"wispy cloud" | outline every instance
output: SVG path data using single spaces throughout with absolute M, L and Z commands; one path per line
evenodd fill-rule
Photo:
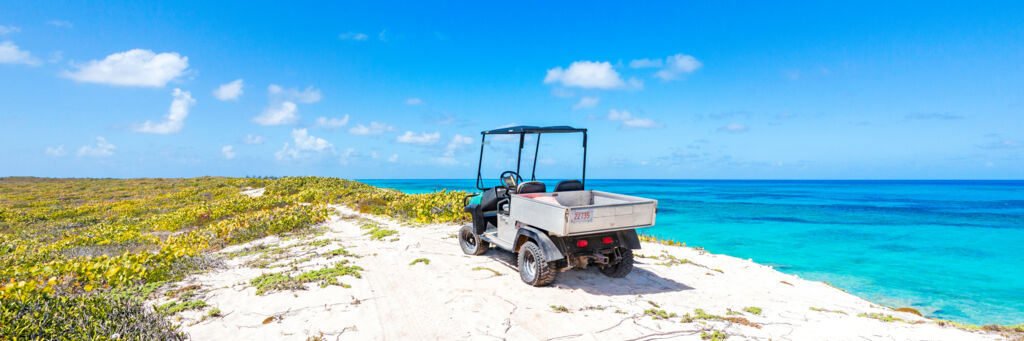
M 46 22 L 46 23 L 51 26 L 62 28 L 72 28 L 75 26 L 72 22 L 64 20 L 50 20 Z
M 748 127 L 746 125 L 739 123 L 733 122 L 718 128 L 718 132 L 736 133 L 740 133 L 748 131 Z
M 355 135 L 378 135 L 389 131 L 393 131 L 396 129 L 394 127 L 382 122 L 371 122 L 367 125 L 359 124 L 349 129 L 349 133 Z
M 693 72 L 702 67 L 702 63 L 692 56 L 683 54 L 680 53 L 666 58 L 665 63 L 663 68 L 655 73 L 655 76 L 665 81 L 669 81 L 681 79 L 685 75 Z
M 400 143 L 413 144 L 426 145 L 430 145 L 435 144 L 439 140 L 440 136 L 440 132 L 428 133 L 424 132 L 417 134 L 407 130 L 404 134 L 397 137 L 396 141 Z
M 274 98 L 303 103 L 314 103 L 320 101 L 322 98 L 322 94 L 320 90 L 316 89 L 312 86 L 309 86 L 301 91 L 297 88 L 284 88 L 276 84 L 272 84 L 268 86 L 268 92 L 271 97 Z
M 56 157 L 60 157 L 66 155 L 66 152 L 63 145 L 57 145 L 59 146 L 47 147 L 45 150 L 45 154 L 51 156 Z
M 607 119 L 611 121 L 620 121 L 620 129 L 648 129 L 662 127 L 661 123 L 649 118 L 643 118 L 635 117 L 628 111 L 622 110 L 610 109 Z
M 261 115 L 255 117 L 251 120 L 259 125 L 270 126 L 292 124 L 298 121 L 299 116 L 298 115 L 297 106 L 295 103 L 285 101 L 265 108 Z
M 408 105 L 414 106 L 418 105 L 422 105 L 426 104 L 424 101 L 419 98 L 409 98 L 404 102 Z
M 369 38 L 368 37 L 365 33 L 357 32 L 348 32 L 340 34 L 339 35 L 339 39 L 343 40 L 360 41 L 365 41 Z
M 14 33 L 21 32 L 21 27 L 0 25 L 0 35 L 4 35 Z
M 631 61 L 629 65 L 630 67 L 635 69 L 646 68 L 659 68 L 663 66 L 663 61 L 659 59 L 649 59 L 646 58 L 642 59 L 636 59 Z
M 137 49 L 112 54 L 101 60 L 93 60 L 82 64 L 72 65 L 76 70 L 63 72 L 61 76 L 80 82 L 103 84 L 118 86 L 161 87 L 184 74 L 188 67 L 188 58 L 175 52 L 161 53 L 157 54 L 150 50 Z
M 238 79 L 231 82 L 220 85 L 213 93 L 214 97 L 222 101 L 237 100 L 243 93 L 243 87 L 244 83 L 243 79 Z
M 235 158 L 236 154 L 233 149 L 234 147 L 231 145 L 226 145 L 221 148 L 221 151 L 224 158 L 229 160 Z
M 440 157 L 434 159 L 435 162 L 445 165 L 455 165 L 459 163 L 455 158 L 456 152 L 465 147 L 473 143 L 472 139 L 468 137 L 456 134 L 448 144 L 446 145 L 444 154 Z
M 595 96 L 591 97 L 584 96 L 575 104 L 572 107 L 573 110 L 577 110 L 581 109 L 592 108 L 596 106 L 600 101 L 600 97 Z
M 341 118 L 318 117 L 316 120 L 316 126 L 321 128 L 330 129 L 337 129 L 342 127 L 346 125 L 349 121 L 350 117 L 346 114 Z
M 110 143 L 103 137 L 96 137 L 96 144 L 91 146 L 89 145 L 84 145 L 79 148 L 77 152 L 77 156 L 96 157 L 105 157 L 113 155 L 113 152 L 116 146 Z
M 173 99 L 164 122 L 156 123 L 151 121 L 147 121 L 134 130 L 138 132 L 158 134 L 169 134 L 179 132 L 184 126 L 184 122 L 188 115 L 191 107 L 197 102 L 191 96 L 190 92 L 175 88 L 172 93 Z
M 0 64 L 21 64 L 35 66 L 42 64 L 40 60 L 32 55 L 29 51 L 22 50 L 15 44 L 11 41 L 0 42 Z
M 322 93 L 311 85 L 302 90 L 295 88 L 284 88 L 275 84 L 268 85 L 268 96 L 270 99 L 270 103 L 259 116 L 254 117 L 252 121 L 258 124 L 268 126 L 285 125 L 297 123 L 299 118 L 298 112 L 298 108 L 295 102 L 304 103 L 314 103 L 322 100 Z
M 265 139 L 263 136 L 259 135 L 251 134 L 247 134 L 243 139 L 243 143 L 248 144 L 260 144 L 264 143 Z

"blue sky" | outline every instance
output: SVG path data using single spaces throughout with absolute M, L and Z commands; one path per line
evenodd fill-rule
M 0 11 L 0 176 L 149 177 L 276 175 L 321 175 L 354 178 L 474 178 L 480 131 L 513 124 L 582 126 L 591 129 L 588 176 L 602 178 L 884 179 L 1024 179 L 1024 4 L 1017 2 L 889 2 L 760 4 L 752 3 L 567 2 L 512 5 L 422 2 L 225 4 L 217 2 L 129 3 L 4 1 Z M 543 137 L 538 175 L 552 178 L 576 176 L 580 167 L 578 137 Z M 512 142 L 498 140 L 489 145 L 485 165 L 494 177 L 510 163 Z

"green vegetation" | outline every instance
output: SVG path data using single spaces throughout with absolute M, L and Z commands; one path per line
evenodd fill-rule
M 489 271 L 495 275 L 493 276 L 499 276 L 503 275 L 499 272 L 493 269 L 486 267 L 478 266 L 471 269 L 474 271 Z
M 202 300 L 192 300 L 190 301 L 174 301 L 155 307 L 156 312 L 162 315 L 172 315 L 182 311 L 191 310 L 196 310 L 204 308 L 207 306 L 206 302 Z
M 313 270 L 301 273 L 297 276 L 291 276 L 288 272 L 270 273 L 263 274 L 251 280 L 249 284 L 257 289 L 256 294 L 261 295 L 277 291 L 292 290 L 305 290 L 305 283 L 317 282 L 321 287 L 325 287 L 329 285 L 335 285 L 347 288 L 350 286 L 339 281 L 337 277 L 344 276 L 352 276 L 357 278 L 361 278 L 359 271 L 364 269 L 358 266 L 347 265 L 347 259 L 336 263 L 332 266 L 327 266 L 317 270 Z
M 762 309 L 758 307 L 752 307 L 754 306 L 750 307 L 747 307 L 743 309 L 745 311 L 752 314 L 757 315 L 761 315 L 762 311 Z
M 448 191 L 410 195 L 357 182 L 331 178 L 295 177 L 276 179 L 254 179 L 205 177 L 185 179 L 74 179 L 0 178 L 0 335 L 12 339 L 98 339 L 118 333 L 122 339 L 181 339 L 177 329 L 142 303 L 161 284 L 207 267 L 217 261 L 208 254 L 225 247 L 272 235 L 289 234 L 311 235 L 324 232 L 310 227 L 325 221 L 330 211 L 326 204 L 343 204 L 363 212 L 419 223 L 460 222 L 468 220 L 460 205 L 465 193 Z M 303 280 L 319 281 L 328 286 L 337 281 L 336 269 L 306 274 Z M 235 257 L 269 252 L 270 247 L 258 246 L 230 255 Z M 263 196 L 252 198 L 238 193 L 244 188 L 267 188 Z M 379 239 L 395 233 L 384 230 L 372 235 Z M 268 268 L 270 257 L 259 260 Z M 324 246 L 331 241 L 316 241 Z
M 701 339 L 715 341 L 721 341 L 727 339 L 728 335 L 718 330 L 714 330 L 710 333 L 706 332 L 702 332 L 701 335 Z
M 664 310 L 653 308 L 644 311 L 644 316 L 651 316 L 654 320 L 663 319 L 667 319 L 678 316 L 674 313 L 669 313 Z
M 841 310 L 831 310 L 823 308 L 815 307 L 810 307 L 809 309 L 813 311 L 823 312 L 840 313 L 838 314 L 848 315 L 847 313 Z
M 397 233 L 397 231 L 384 228 L 374 223 L 367 222 L 360 226 L 361 229 L 369 230 L 365 234 L 370 236 L 371 239 L 378 240 L 382 240 L 386 237 L 393 235 Z M 397 239 L 391 240 L 396 241 Z
M 564 306 L 558 305 L 551 305 L 550 308 L 557 313 L 569 313 L 570 311 L 569 309 Z
M 418 263 L 422 263 L 425 265 L 429 265 L 430 261 L 429 259 L 425 258 L 420 258 L 416 259 L 409 264 L 410 266 L 414 265 Z
M 865 313 L 861 313 L 856 316 L 863 317 L 875 319 L 884 322 L 896 322 L 911 323 L 911 322 L 885 314 L 875 313 L 871 313 L 867 314 Z

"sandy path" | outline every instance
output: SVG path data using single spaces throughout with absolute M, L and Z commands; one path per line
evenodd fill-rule
M 512 253 L 494 249 L 481 256 L 464 256 L 453 236 L 458 227 L 451 225 L 404 226 L 389 220 L 357 213 L 336 205 L 337 212 L 321 235 L 287 239 L 274 236 L 223 250 L 224 255 L 257 245 L 282 248 L 274 265 L 295 264 L 261 269 L 251 265 L 267 252 L 227 259 L 225 268 L 190 277 L 172 287 L 200 284 L 198 297 L 221 311 L 221 317 L 203 317 L 208 308 L 176 314 L 187 333 L 197 340 L 305 339 L 310 336 L 321 336 L 325 339 L 388 340 L 458 339 L 569 340 L 700 339 L 701 333 L 723 332 L 732 340 L 754 339 L 789 340 L 954 340 L 999 339 L 997 335 L 973 333 L 942 326 L 911 314 L 892 311 L 819 282 L 806 281 L 745 260 L 688 248 L 644 243 L 634 271 L 625 279 L 609 279 L 593 269 L 561 273 L 552 287 L 534 288 L 520 282 Z M 306 285 L 306 290 L 286 291 L 257 296 L 248 281 L 264 273 L 315 270 L 345 259 L 365 269 L 359 279 L 345 275 L 338 279 L 352 287 Z M 369 219 L 400 232 L 383 240 L 371 240 L 360 227 L 360 219 Z M 715 319 L 683 322 L 681 316 L 699 309 L 716 316 L 745 318 L 757 326 Z M 660 320 L 644 314 L 647 309 L 659 309 L 678 316 Z M 888 315 L 907 321 L 886 322 L 857 315 L 874 313 Z M 341 246 L 360 258 L 326 255 Z M 747 307 L 760 307 L 761 315 L 742 311 Z M 431 263 L 410 265 L 417 258 L 428 258 Z M 330 241 L 326 244 L 308 245 L 312 241 Z M 551 306 L 566 308 L 559 313 Z

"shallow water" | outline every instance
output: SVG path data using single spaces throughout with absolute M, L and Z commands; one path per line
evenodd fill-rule
M 1024 324 L 1024 181 L 712 181 L 690 180 L 587 180 L 587 188 L 659 199 L 657 225 L 643 232 L 706 248 L 710 251 L 753 260 L 810 280 L 825 281 L 872 301 L 895 307 L 912 306 L 928 316 L 982 324 Z M 376 186 L 394 188 L 411 193 L 422 193 L 445 189 L 474 191 L 474 180 L 360 180 Z M 551 189 L 555 181 L 545 181 Z

